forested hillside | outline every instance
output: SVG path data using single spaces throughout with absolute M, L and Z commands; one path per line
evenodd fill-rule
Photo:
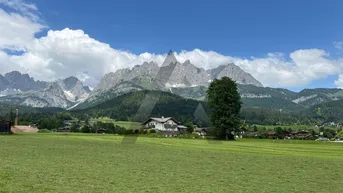
M 209 111 L 205 102 L 191 99 L 187 99 L 168 92 L 156 91 L 138 91 L 125 94 L 106 101 L 91 108 L 66 112 L 66 110 L 58 108 L 35 108 L 24 106 L 0 103 L 0 119 L 9 120 L 11 109 L 13 114 L 18 107 L 20 114 L 20 124 L 35 124 L 43 128 L 55 129 L 57 127 L 62 125 L 63 120 L 79 118 L 81 120 L 85 120 L 91 118 L 106 116 L 116 120 L 127 121 L 142 121 L 151 116 L 159 117 L 164 116 L 166 117 L 171 116 L 182 122 L 191 121 L 200 126 L 209 126 L 210 123 L 208 119 Z M 307 108 L 299 104 L 291 103 L 287 100 L 271 98 L 256 98 L 252 101 L 248 98 L 243 98 L 243 107 L 241 110 L 241 117 L 242 121 L 248 124 L 273 125 L 312 125 L 335 121 L 333 122 L 343 123 L 343 100 L 337 100 L 317 105 Z
M 309 109 L 308 112 L 309 116 L 315 117 L 316 118 L 325 120 L 328 122 L 339 122 L 343 121 L 343 100 L 335 100 L 337 101 L 332 101 L 325 103 L 319 104 Z
M 183 98 L 177 95 L 166 92 L 156 91 L 140 91 L 136 92 L 131 92 L 112 99 L 89 109 L 71 111 L 72 114 L 82 119 L 86 119 L 86 116 L 91 117 L 96 117 L 107 116 L 117 120 L 128 121 L 143 121 L 151 116 L 158 117 L 164 116 L 165 117 L 173 117 L 182 122 L 190 120 L 199 125 L 208 126 L 209 122 L 206 118 L 206 114 L 207 110 L 206 105 L 204 102 Z

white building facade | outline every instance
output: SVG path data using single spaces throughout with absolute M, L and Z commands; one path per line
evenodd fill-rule
M 177 121 L 171 117 L 169 117 L 163 118 L 165 117 L 157 118 L 151 117 L 146 121 L 141 124 L 147 129 L 153 129 L 161 131 L 178 131 L 178 127 L 180 126 L 178 121 Z

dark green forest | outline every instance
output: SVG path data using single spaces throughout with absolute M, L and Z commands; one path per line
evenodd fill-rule
M 210 122 L 206 117 L 208 110 L 206 103 L 190 99 L 186 99 L 182 97 L 167 92 L 155 91 L 139 91 L 125 94 L 107 101 L 90 109 L 71 111 L 70 113 L 76 117 L 83 120 L 87 117 L 101 117 L 106 116 L 119 121 L 132 121 L 141 122 L 145 120 L 149 117 L 159 117 L 163 116 L 168 117 L 173 117 L 182 122 L 191 121 L 199 125 L 205 126 L 209 126 Z
M 34 124 L 41 128 L 50 129 L 55 129 L 63 125 L 63 120 L 74 119 L 85 120 L 90 118 L 94 118 L 106 116 L 119 121 L 142 121 L 151 116 L 158 117 L 164 116 L 167 117 L 171 116 L 182 122 L 192 122 L 196 125 L 206 127 L 210 126 L 210 122 L 208 117 L 209 111 L 206 102 L 188 99 L 167 92 L 155 91 L 139 91 L 125 94 L 107 101 L 94 107 L 81 110 L 67 111 L 60 108 L 35 108 L 24 106 L 0 103 L 0 120 L 13 120 L 13 114 L 18 107 L 19 111 L 20 123 L 25 125 Z M 252 107 L 244 103 L 240 113 L 241 120 L 247 124 L 270 125 L 309 125 L 322 124 L 326 122 L 330 122 L 343 123 L 343 100 L 338 100 L 317 105 L 307 109 L 301 108 L 297 112 L 280 111 L 275 109 L 265 108 L 262 102 L 260 107 Z M 275 105 L 279 105 L 276 101 Z

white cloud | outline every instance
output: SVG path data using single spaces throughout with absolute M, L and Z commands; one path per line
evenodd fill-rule
M 35 5 L 31 4 L 27 4 L 21 1 L 17 0 L 0 0 L 0 5 L 3 5 L 11 9 L 13 11 L 5 11 L 4 9 L 0 9 L 0 49 L 21 50 L 25 50 L 25 46 L 31 42 L 34 38 L 34 35 L 41 30 L 46 27 L 39 19 L 39 14 Z
M 72 76 L 83 76 L 84 81 L 94 87 L 104 74 L 115 71 L 122 68 L 132 67 L 145 61 L 155 61 L 161 65 L 166 55 L 159 55 L 148 53 L 144 53 L 137 55 L 124 51 L 117 50 L 112 48 L 107 44 L 98 41 L 90 37 L 81 30 L 72 30 L 67 28 L 60 31 L 49 31 L 46 36 L 39 39 L 34 39 L 26 47 L 27 52 L 20 56 L 10 56 L 3 52 L 0 56 L 1 61 L 6 61 L 11 64 L 11 68 L 6 68 L 6 71 L 17 69 L 18 70 L 29 73 L 37 79 L 44 80 L 50 80 Z M 222 55 L 213 51 L 204 51 L 197 49 L 191 51 L 183 51 L 175 55 L 180 62 L 190 59 L 192 63 L 199 67 L 207 69 L 216 67 L 221 64 L 234 63 L 252 75 L 266 86 L 277 87 L 286 87 L 305 85 L 315 80 L 327 77 L 329 75 L 337 74 L 341 71 L 342 61 L 331 59 L 328 54 L 323 50 L 314 49 L 293 51 L 289 56 L 289 59 L 285 59 L 283 54 L 277 53 L 269 53 L 265 58 L 252 58 L 246 59 Z M 86 77 L 82 74 L 88 72 Z
M 336 41 L 333 43 L 336 49 L 342 50 L 343 48 L 343 42 L 341 41 L 342 42 Z
M 39 18 L 40 13 L 39 13 L 37 8 L 35 4 L 30 3 L 26 3 L 22 0 L 0 0 L 0 4 L 1 4 L 13 10 L 30 19 L 31 20 L 36 21 L 36 22 L 40 20 L 40 16 Z
M 265 86 L 278 87 L 288 87 L 305 85 L 314 80 L 325 78 L 330 75 L 340 73 L 343 62 L 339 60 L 330 59 L 329 54 L 322 50 L 317 49 L 297 50 L 291 53 L 288 60 L 284 58 L 284 53 L 268 53 L 266 57 L 260 58 L 251 57 L 250 59 L 246 59 L 222 55 L 211 51 L 207 52 L 196 49 L 190 52 L 182 51 L 177 57 L 180 61 L 184 61 L 186 59 L 190 59 L 192 63 L 200 67 L 213 68 L 221 64 L 234 63 L 242 68 L 242 69 L 251 74 Z
M 338 88 L 342 88 L 343 90 L 343 74 L 341 74 L 339 75 L 337 80 L 335 80 L 334 84 L 335 82 L 335 84 Z
M 18 0 L 12 2 L 16 2 L 9 5 L 9 1 L 0 0 L 0 3 L 6 4 L 18 12 L 6 12 L 0 8 L 0 26 L 6 30 L 0 30 L 0 71 L 1 74 L 14 70 L 18 70 L 22 72 L 28 73 L 36 79 L 43 80 L 53 80 L 70 76 L 76 76 L 94 88 L 104 74 L 115 71 L 121 68 L 133 67 L 134 65 L 141 64 L 145 61 L 155 61 L 161 65 L 166 55 L 161 55 L 149 53 L 143 53 L 138 55 L 125 51 L 117 50 L 113 48 L 108 44 L 99 41 L 89 36 L 82 30 L 74 30 L 67 28 L 60 30 L 50 30 L 45 36 L 38 39 L 34 38 L 34 34 L 42 30 L 45 26 L 38 21 L 39 16 L 36 6 L 31 4 L 26 4 Z M 264 57 L 258 58 L 254 57 L 246 58 L 241 58 L 223 55 L 213 51 L 206 51 L 195 49 L 191 51 L 183 51 L 176 54 L 176 57 L 181 63 L 188 59 L 197 66 L 207 69 L 216 67 L 221 64 L 234 63 L 251 74 L 265 86 L 278 87 L 288 87 L 305 85 L 314 80 L 322 79 L 328 76 L 341 73 L 343 64 L 343 60 L 330 58 L 329 53 L 323 50 L 317 49 L 296 50 L 288 55 L 284 53 L 269 53 Z M 24 50 L 24 54 L 18 56 L 10 55 L 1 50 L 5 48 L 9 49 Z

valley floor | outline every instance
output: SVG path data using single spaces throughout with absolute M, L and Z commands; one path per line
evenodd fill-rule
M 157 138 L 139 137 L 134 144 L 122 143 L 123 136 L 83 134 L 44 134 L 22 134 L 7 136 L 0 136 L 0 192 L 143 192 L 303 192 L 343 192 L 342 180 L 343 176 L 343 143 L 305 141 L 267 140 L 213 141 L 190 139 Z

